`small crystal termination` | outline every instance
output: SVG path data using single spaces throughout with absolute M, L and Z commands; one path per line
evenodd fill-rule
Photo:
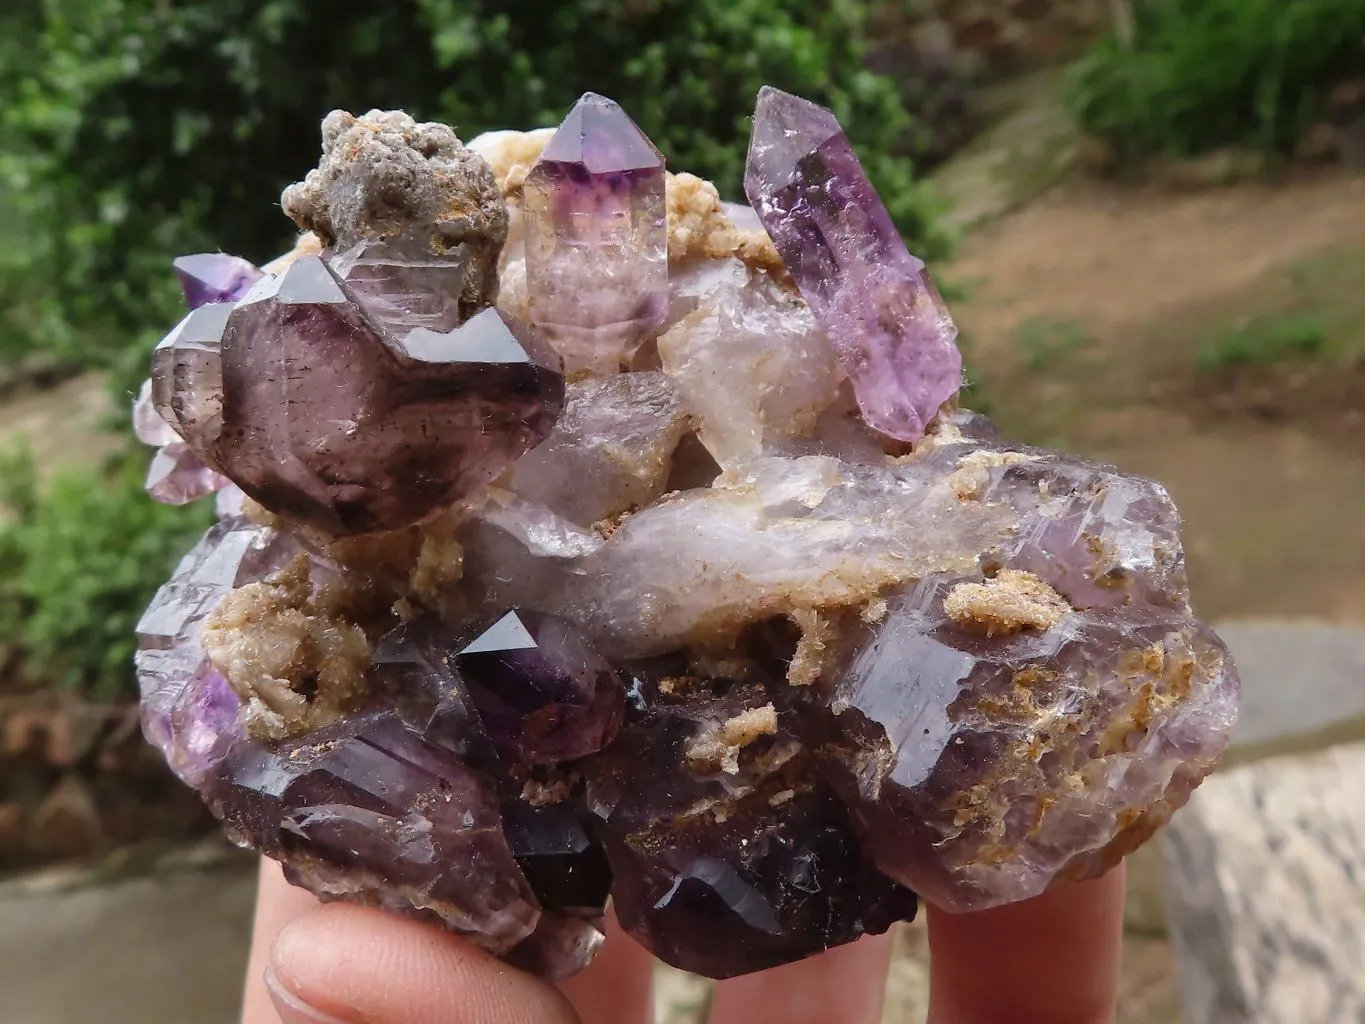
M 133 409 L 135 432 L 140 440 L 159 449 L 149 469 L 145 487 L 155 500 L 175 506 L 188 503 L 226 488 L 230 481 L 210 466 L 182 438 L 185 432 L 216 428 L 216 410 L 202 410 L 198 414 L 185 400 L 196 391 L 212 395 L 220 385 L 217 368 L 216 339 L 212 330 L 185 329 L 191 320 L 217 322 L 217 313 L 197 313 L 200 307 L 236 303 L 264 274 L 246 260 L 220 253 L 207 253 L 180 257 L 172 265 L 181 284 L 190 313 L 185 322 L 159 348 L 153 359 L 153 377 L 145 383 Z M 201 378 L 206 370 L 211 377 Z M 211 351 L 200 350 L 206 344 Z
M 173 269 L 180 281 L 190 310 L 212 303 L 237 301 L 262 275 L 262 271 L 242 258 L 220 253 L 204 253 L 177 258 L 173 263 Z
M 845 365 L 868 425 L 903 442 L 923 437 L 927 424 L 962 385 L 962 359 L 955 343 L 956 329 L 922 262 L 910 254 L 833 113 L 807 101 L 767 86 L 759 93 L 745 176 L 745 191 L 796 284 Z
M 667 308 L 667 236 L 664 159 L 617 103 L 589 92 L 575 104 L 524 180 L 522 195 L 530 316 L 563 355 L 569 375 L 602 375 L 619 371 L 662 320 Z

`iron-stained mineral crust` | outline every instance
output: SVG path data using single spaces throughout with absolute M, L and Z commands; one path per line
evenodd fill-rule
M 719 978 L 787 963 L 914 916 L 918 897 L 952 911 L 994 907 L 1106 871 L 1163 825 L 1216 763 L 1237 714 L 1238 680 L 1225 646 L 1190 611 L 1176 509 L 1160 485 L 1054 452 L 1011 443 L 955 402 L 962 371 L 952 320 L 921 262 L 908 252 L 832 113 L 768 88 L 759 97 L 745 185 L 752 207 L 722 202 L 709 182 L 664 170 L 664 158 L 616 103 L 589 93 L 556 131 L 494 133 L 463 145 L 449 128 L 386 112 L 327 117 L 321 166 L 285 193 L 284 208 L 307 232 L 293 253 L 262 269 L 218 253 L 176 261 L 191 311 L 158 348 L 134 417 L 139 438 L 158 448 L 147 488 L 174 504 L 217 493 L 220 518 L 161 590 L 138 625 L 144 731 L 240 842 L 282 862 L 289 878 L 324 898 L 364 902 L 435 923 L 545 978 L 570 975 L 595 955 L 608 900 L 630 934 L 671 964 Z

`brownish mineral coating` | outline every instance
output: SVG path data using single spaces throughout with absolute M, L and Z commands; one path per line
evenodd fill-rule
M 448 125 L 419 123 L 401 111 L 372 111 L 358 118 L 345 111 L 332 111 L 323 122 L 323 154 L 320 164 L 302 182 L 286 187 L 281 200 L 284 211 L 305 231 L 315 234 L 325 247 L 344 250 L 365 241 L 399 243 L 439 255 L 464 252 L 483 273 L 470 275 L 471 294 L 463 295 L 461 305 L 474 308 L 493 304 L 497 294 L 497 261 L 507 237 L 508 212 L 492 170 L 484 159 L 466 148 Z
M 356 710 L 368 692 L 367 672 L 373 648 L 363 629 L 348 617 L 355 594 L 341 591 L 345 584 L 333 584 L 314 589 L 310 583 L 308 557 L 300 555 L 291 565 L 264 582 L 250 584 L 231 591 L 207 618 L 200 638 L 206 654 L 245 703 L 245 723 L 249 733 L 259 739 L 278 740 L 302 734 L 337 721 Z
M 753 268 L 767 270 L 778 278 L 786 278 L 785 266 L 766 233 L 758 229 L 744 229 L 736 226 L 726 212 L 716 185 L 687 172 L 668 175 L 667 190 L 668 244 L 670 262 L 678 262 L 695 258 L 722 258 L 734 256 Z
M 1098 736 L 1092 734 L 1094 705 L 1071 717 L 1044 714 L 1042 709 L 1058 701 L 1059 674 L 1034 665 L 1014 673 L 1012 696 L 985 698 L 968 694 L 950 709 L 952 717 L 981 716 L 1001 725 L 1001 735 L 1014 737 L 999 753 L 992 773 L 947 798 L 947 806 L 956 810 L 954 826 L 980 832 L 986 840 L 973 852 L 954 863 L 959 869 L 974 864 L 1002 864 L 1016 857 L 1022 844 L 1042 832 L 1050 817 L 1058 812 L 1059 794 L 1085 791 L 1094 759 L 1135 749 L 1163 709 L 1187 697 L 1198 665 L 1187 655 L 1169 655 L 1158 645 L 1128 651 L 1121 660 L 1119 676 L 1128 682 L 1132 697 Z M 1120 816 L 1116 834 L 1105 846 L 1076 855 L 1059 874 L 1058 881 L 1092 878 L 1116 866 L 1122 858 L 1146 842 L 1188 798 L 1214 763 L 1180 765 L 1161 796 L 1145 806 L 1126 809 Z M 1063 767 L 1064 773 L 1036 803 L 1029 832 L 1008 839 L 1007 817 L 1014 807 L 1004 795 L 1017 780 L 1042 774 L 1045 760 Z
M 1049 630 L 1072 610 L 1068 602 L 1047 583 L 1032 573 L 1004 568 L 995 578 L 981 583 L 961 583 L 954 586 L 944 602 L 945 613 L 959 626 L 992 635 L 1008 635 L 1026 628 Z
M 746 746 L 765 736 L 777 735 L 777 717 L 775 707 L 771 703 L 746 710 L 725 721 L 716 723 L 706 729 L 686 748 L 685 757 L 693 767 L 713 770 L 717 768 L 732 775 L 739 771 L 739 752 Z

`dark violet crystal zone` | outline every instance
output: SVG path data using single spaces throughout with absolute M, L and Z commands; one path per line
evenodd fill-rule
M 432 514 L 476 489 L 549 434 L 563 404 L 562 361 L 531 329 L 498 309 L 486 309 L 450 330 L 432 330 L 448 321 L 415 314 L 412 327 L 395 330 L 394 310 L 405 294 L 376 296 L 384 282 L 403 284 L 402 276 L 367 279 L 368 295 L 351 291 L 322 258 L 305 255 L 278 276 L 261 277 L 234 305 L 224 302 L 197 307 L 159 346 L 153 359 L 152 394 L 156 409 L 205 463 L 230 479 L 255 500 L 301 524 L 334 535 L 398 528 Z M 418 293 L 412 300 L 419 312 L 432 306 Z

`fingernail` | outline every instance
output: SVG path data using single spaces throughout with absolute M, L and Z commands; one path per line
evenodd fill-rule
M 264 973 L 265 986 L 283 1024 L 348 1024 L 341 1019 L 317 1009 L 303 1000 L 281 983 L 273 967 L 267 966 Z

